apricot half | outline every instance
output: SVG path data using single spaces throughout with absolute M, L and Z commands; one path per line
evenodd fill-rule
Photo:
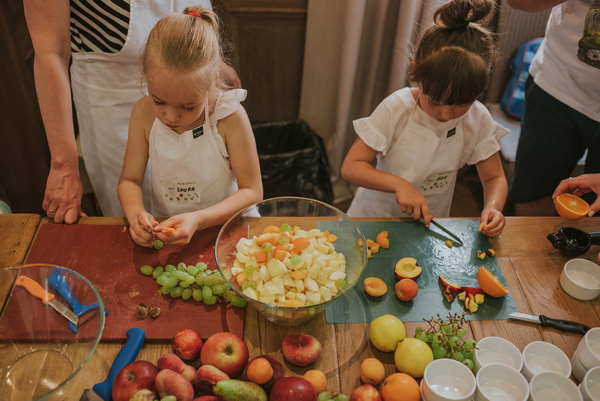
M 394 270 L 394 274 L 397 280 L 408 278 L 415 280 L 420 276 L 422 272 L 422 268 L 417 265 L 417 259 L 410 257 L 402 257 L 396 264 Z
M 375 297 L 379 297 L 384 295 L 387 291 L 387 286 L 383 280 L 377 277 L 366 277 L 363 283 L 365 292 L 369 295 Z

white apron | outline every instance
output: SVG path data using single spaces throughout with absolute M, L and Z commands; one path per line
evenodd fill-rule
M 464 136 L 462 126 L 462 119 L 454 120 L 439 124 L 448 126 L 444 134 L 440 136 L 430 129 L 420 124 L 415 118 L 417 112 L 424 113 L 415 102 L 407 126 L 396 139 L 396 143 L 391 148 L 385 156 L 378 155 L 376 168 L 399 176 L 408 181 L 424 195 L 431 215 L 435 217 L 445 217 L 449 216 L 456 179 L 458 169 L 464 164 L 462 157 L 464 146 Z M 349 217 L 408 217 L 402 211 L 396 200 L 395 194 L 372 190 L 360 187 L 357 191 L 348 212 Z
M 103 214 L 107 216 L 124 216 L 117 194 L 117 187 L 122 168 L 126 146 L 129 120 L 133 106 L 144 94 L 140 83 L 141 73 L 140 57 L 148 34 L 159 19 L 168 14 L 182 11 L 187 6 L 201 4 L 210 8 L 210 0 L 131 0 L 130 11 L 130 20 L 126 42 L 119 53 L 72 53 L 71 81 L 74 103 L 76 108 L 82 149 L 86 169 Z M 149 211 L 151 195 L 150 171 L 148 167 L 143 185 L 145 206 Z
M 225 144 L 217 129 L 218 118 L 233 111 L 232 106 L 245 98 L 245 90 L 233 90 L 224 94 L 228 98 L 224 105 L 218 102 L 213 115 L 209 117 L 208 98 L 205 103 L 205 121 L 203 126 L 178 134 L 155 118 L 149 139 L 149 154 L 152 171 L 152 203 L 151 214 L 156 217 L 168 217 L 182 213 L 205 209 L 220 202 L 238 190 L 238 185 L 230 166 L 229 157 Z

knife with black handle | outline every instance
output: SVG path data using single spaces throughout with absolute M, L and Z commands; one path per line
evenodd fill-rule
M 585 335 L 590 330 L 589 326 L 577 322 L 566 320 L 551 318 L 544 315 L 535 316 L 517 312 L 515 313 L 510 313 L 508 318 L 511 318 L 526 321 L 538 324 L 543 327 L 549 327 L 557 329 L 564 332 L 571 332 Z

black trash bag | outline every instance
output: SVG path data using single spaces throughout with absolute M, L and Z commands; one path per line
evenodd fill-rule
M 333 191 L 330 176 L 330 169 L 323 141 L 303 120 L 292 120 L 294 121 L 272 122 L 253 125 L 253 129 L 259 157 L 265 199 L 282 196 L 299 196 L 319 200 L 332 205 L 333 199 Z

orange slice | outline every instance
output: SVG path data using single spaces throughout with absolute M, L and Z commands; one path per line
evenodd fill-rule
M 589 210 L 589 204 L 585 201 L 579 197 L 572 194 L 567 193 L 563 193 L 555 199 L 555 207 L 559 215 L 566 219 L 572 220 L 576 220 L 580 219 L 584 217 L 588 214 Z
M 477 281 L 480 288 L 487 294 L 493 297 L 502 297 L 508 294 L 509 290 L 488 270 L 483 266 L 481 266 L 477 274 Z

